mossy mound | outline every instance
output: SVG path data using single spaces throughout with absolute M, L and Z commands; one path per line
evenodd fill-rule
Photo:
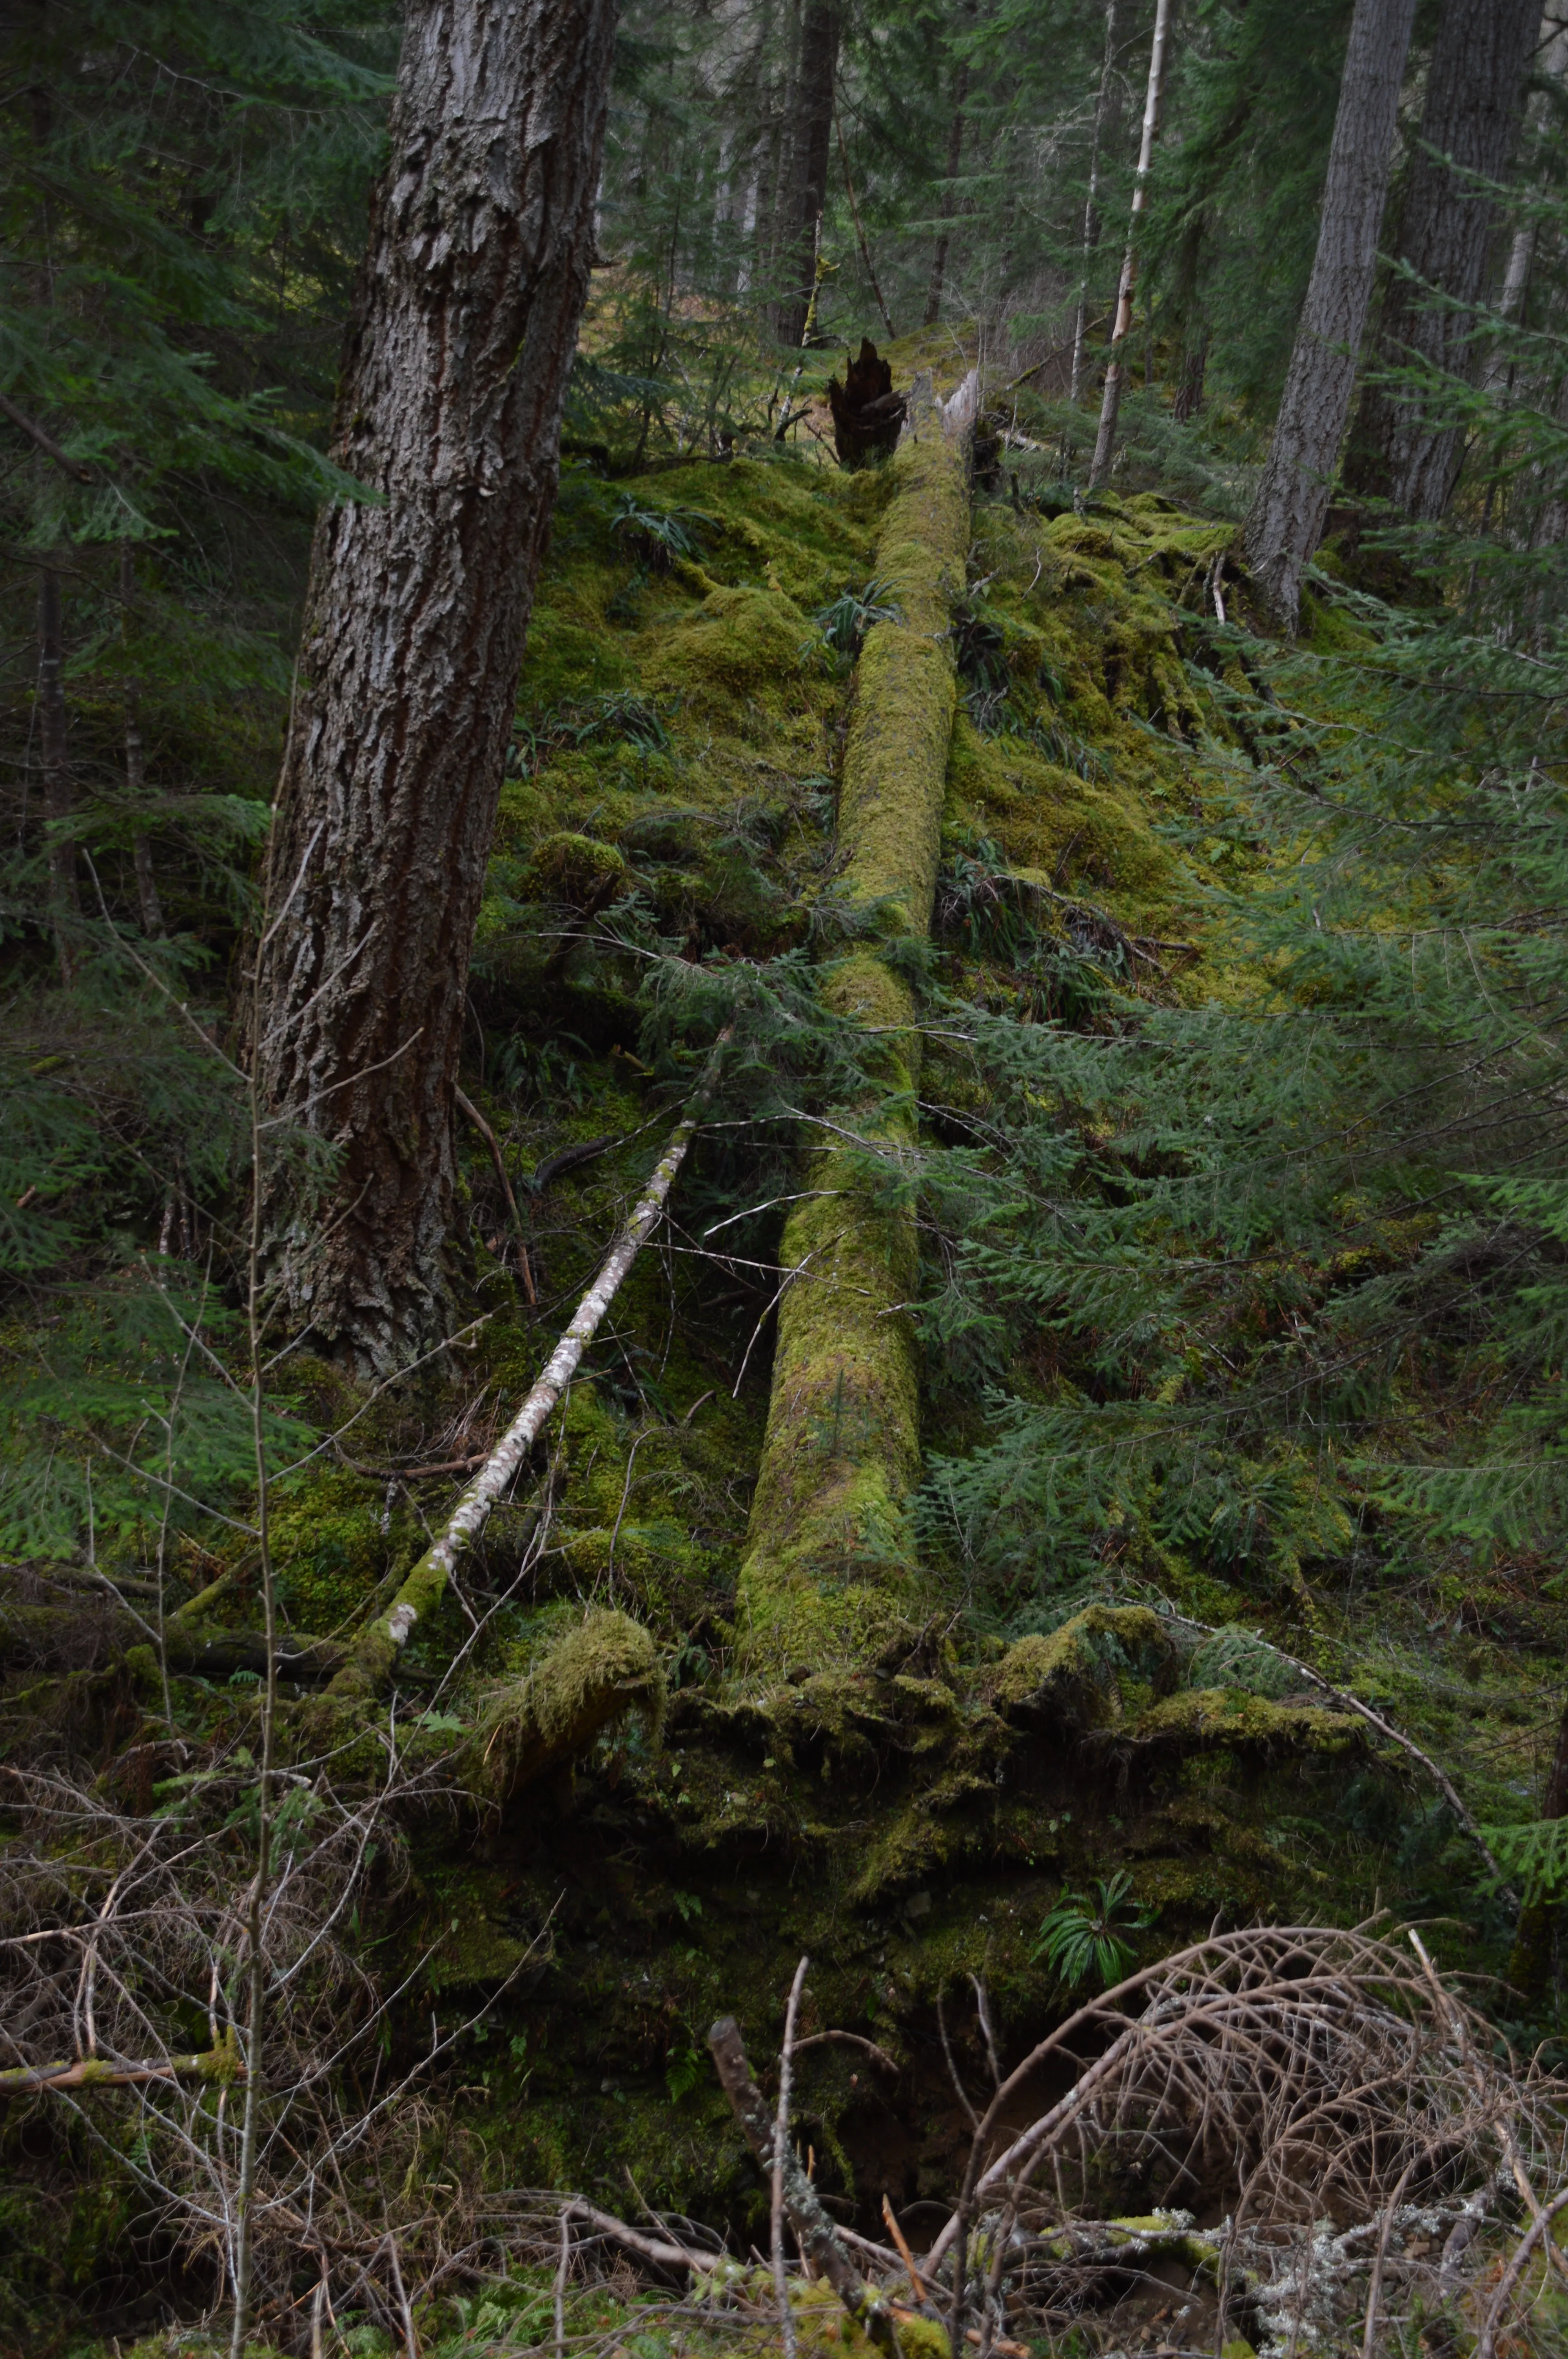
M 491 1696 L 469 1750 L 472 1773 L 480 1788 L 503 1802 L 549 1769 L 586 1750 L 600 1732 L 632 1710 L 640 1711 L 654 1729 L 663 1714 L 665 1689 L 657 1648 L 647 1632 L 623 1614 L 600 1609 L 561 1635 L 521 1680 Z
M 815 633 L 801 609 L 781 590 L 715 587 L 693 614 L 673 625 L 643 676 L 655 691 L 678 695 L 687 714 L 699 719 L 719 718 L 744 734 L 752 723 L 748 708 L 758 707 L 767 718 L 777 712 L 811 654 Z

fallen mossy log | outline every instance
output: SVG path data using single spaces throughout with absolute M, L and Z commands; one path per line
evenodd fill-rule
M 160 1648 L 170 1673 L 217 1681 L 241 1674 L 266 1677 L 268 1647 L 262 1633 L 191 1625 L 176 1614 L 166 1616 L 161 1632 L 141 1614 L 106 1591 L 89 1614 L 78 1607 L 0 1600 L 0 1661 L 60 1670 L 85 1668 L 82 1658 L 135 1660 L 140 1655 L 156 1661 Z M 278 1677 L 303 1685 L 323 1684 L 341 1668 L 348 1652 L 342 1644 L 320 1639 L 283 1637 L 274 1652 Z
M 964 452 L 929 404 L 891 462 L 892 489 L 877 546 L 876 571 L 898 615 L 868 632 L 860 659 L 839 789 L 838 886 L 843 901 L 871 920 L 872 940 L 838 960 L 824 980 L 824 1002 L 868 1035 L 868 1097 L 823 1119 L 806 1150 L 805 1190 L 785 1224 L 779 1258 L 784 1277 L 767 1422 L 740 1584 L 741 1624 L 747 1659 L 772 1669 L 823 1668 L 872 1654 L 900 1620 L 912 1560 L 905 1510 L 919 1478 L 919 1358 L 913 1312 L 919 1257 L 914 1194 L 920 1042 L 910 984 L 877 943 L 929 935 L 957 683 L 948 617 L 964 585 L 970 532 Z

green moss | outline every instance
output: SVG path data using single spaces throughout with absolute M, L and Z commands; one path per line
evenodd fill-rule
M 665 1684 L 657 1650 L 649 1634 L 622 1613 L 593 1610 L 558 1639 L 522 1680 L 492 1699 L 469 1753 L 470 1770 L 481 1788 L 500 1799 L 507 1799 L 527 1783 L 585 1749 L 606 1726 L 630 1711 L 640 1711 L 656 1723 L 664 1706 Z
M 1147 1690 L 1157 1680 L 1175 1677 L 1178 1654 L 1167 1629 L 1150 1608 L 1096 1606 L 1073 1617 L 1053 1634 L 1027 1636 L 1013 1646 L 986 1682 L 993 1704 L 1003 1712 L 1037 1712 L 1045 1709 L 1095 1724 L 1125 1717 L 1126 1684 L 1130 1681 Z
M 290 1625 L 303 1632 L 324 1633 L 340 1629 L 361 1610 L 384 1576 L 398 1549 L 407 1545 L 406 1509 L 382 1533 L 384 1503 L 378 1487 L 349 1473 L 318 1472 L 301 1489 L 275 1499 L 270 1515 L 271 1545 L 280 1604 Z
M 579 907 L 627 876 L 627 862 L 616 847 L 575 832 L 560 830 L 546 836 L 535 846 L 530 862 L 530 881 L 546 895 Z
M 695 613 L 665 634 L 657 653 L 643 671 L 644 683 L 654 691 L 679 695 L 688 714 L 739 726 L 750 702 L 768 712 L 778 708 L 784 684 L 798 676 L 814 635 L 803 611 L 783 592 L 748 587 L 713 589 Z
M 1365 1747 L 1367 1726 L 1358 1717 L 1318 1706 L 1281 1703 L 1240 1689 L 1199 1689 L 1164 1698 L 1136 1716 L 1130 1730 L 1142 1741 L 1176 1740 L 1184 1743 L 1284 1745 L 1302 1752 L 1336 1751 Z
M 880 1036 L 874 1069 L 893 1103 L 840 1108 L 806 1152 L 806 1198 L 792 1210 L 781 1249 L 781 1266 L 793 1274 L 780 1303 L 770 1408 L 740 1589 L 747 1658 L 775 1666 L 862 1659 L 897 1626 L 912 1566 L 906 1507 L 919 1477 L 919 1363 L 911 1310 L 919 1267 L 912 1192 L 900 1175 L 914 1137 L 910 1110 L 918 1075 L 918 1043 L 908 984 L 864 951 L 838 962 L 824 992 L 829 1006 Z M 925 932 L 934 897 L 956 688 L 946 624 L 950 596 L 962 583 L 968 544 L 968 497 L 958 455 L 938 438 L 903 446 L 893 462 L 877 564 L 902 616 L 871 631 L 861 658 L 839 799 L 840 889 L 849 900 L 882 904 L 890 930 Z

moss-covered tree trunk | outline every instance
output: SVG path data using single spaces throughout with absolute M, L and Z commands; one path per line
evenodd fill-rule
M 770 1408 L 741 1578 L 741 1621 L 748 1657 L 757 1664 L 816 1666 L 861 1655 L 898 1614 L 911 1563 L 905 1512 L 919 1473 L 918 1353 L 912 1307 L 917 1275 L 914 1156 L 920 1047 L 910 988 L 889 958 L 868 947 L 840 960 L 824 985 L 828 1006 L 877 1037 L 869 1065 L 877 1094 L 826 1115 L 803 1157 L 803 1196 L 785 1226 L 780 1261 L 788 1279 L 780 1304 Z M 879 910 L 879 929 L 890 941 L 930 929 L 957 681 L 948 626 L 950 603 L 964 582 L 970 522 L 961 450 L 930 417 L 899 449 L 876 564 L 900 617 L 874 627 L 864 643 L 838 802 L 839 888 L 849 902 Z

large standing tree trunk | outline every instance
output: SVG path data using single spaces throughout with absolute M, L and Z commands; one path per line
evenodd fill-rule
M 314 546 L 298 678 L 270 856 L 266 932 L 257 962 L 254 1057 L 265 1103 L 338 1150 L 329 1201 L 300 1205 L 289 1174 L 275 1177 L 267 1201 L 267 1273 L 325 1346 L 366 1370 L 388 1370 L 430 1343 L 442 1313 L 442 1253 L 453 1192 L 451 1113 L 469 963 L 535 582 L 555 497 L 563 397 L 588 284 L 614 19 L 613 0 L 413 0 L 406 21 L 387 170 L 378 191 L 347 342 L 333 455 L 376 495 L 378 505 L 338 504 L 321 517 Z
M 1338 452 L 1349 410 L 1362 337 L 1374 279 L 1401 82 L 1414 14 L 1414 0 L 1356 0 L 1323 200 L 1317 248 L 1274 433 L 1247 526 L 1246 547 L 1256 582 L 1285 626 L 1293 632 L 1298 616 L 1301 576 L 1321 537 Z
M 800 64 L 792 130 L 793 192 L 785 252 L 785 283 L 777 315 L 777 332 L 781 342 L 799 346 L 806 337 L 815 288 L 820 223 L 826 200 L 834 117 L 837 69 L 842 25 L 840 10 L 819 0 L 810 0 L 802 20 Z
M 1386 368 L 1419 362 L 1463 377 L 1472 374 L 1473 307 L 1482 300 L 1487 286 L 1496 206 L 1469 176 L 1497 181 L 1507 171 L 1518 134 L 1524 77 L 1540 20 L 1539 0 L 1446 0 L 1433 52 L 1418 153 L 1411 166 L 1395 252 L 1395 260 L 1460 308 L 1434 306 L 1421 286 L 1400 275 L 1390 282 L 1383 309 L 1377 359 Z M 1444 512 L 1457 474 L 1462 451 L 1457 429 L 1430 422 L 1418 397 L 1373 383 L 1365 386 L 1346 462 L 1346 483 L 1357 491 L 1390 499 L 1411 518 L 1433 521 Z

